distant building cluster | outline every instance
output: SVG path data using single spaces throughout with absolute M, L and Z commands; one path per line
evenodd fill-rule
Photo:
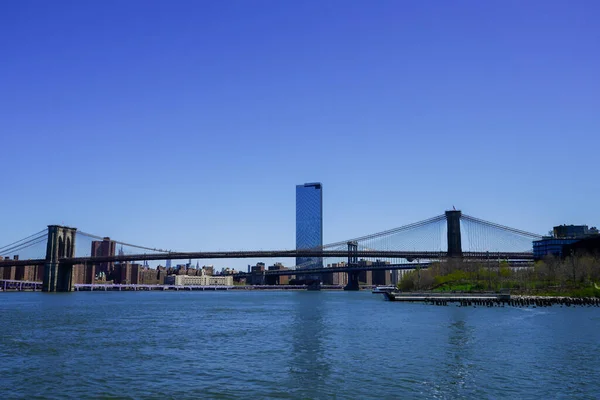
M 162 266 L 152 268 L 145 264 L 126 262 L 108 262 L 86 265 L 78 264 L 73 267 L 73 283 L 87 284 L 100 283 L 159 285 L 165 284 L 184 285 L 233 285 L 233 275 L 237 272 L 233 269 L 225 268 L 216 276 L 213 265 L 200 267 L 197 263 L 196 267 L 192 267 L 191 263 L 178 265 L 172 267 L 169 259 L 166 267 Z M 91 247 L 91 254 L 95 257 L 112 256 L 116 254 L 116 242 L 107 237 L 100 241 L 93 241 Z
M 600 237 L 598 229 L 595 227 L 588 228 L 588 225 L 561 225 L 554 227 L 550 235 L 546 236 L 539 240 L 533 242 L 533 253 L 535 259 L 541 259 L 550 255 L 559 257 L 568 255 L 576 249 L 600 250 Z
M 276 263 L 272 266 L 266 267 L 264 262 L 260 262 L 253 266 L 248 265 L 248 275 L 241 279 L 236 277 L 237 281 L 249 285 L 276 285 L 299 284 L 303 284 L 305 279 L 302 274 L 281 276 L 277 275 L 269 275 L 267 271 L 274 271 L 291 270 L 280 263 Z M 403 271 L 393 271 L 381 269 L 382 270 L 364 271 L 360 272 L 358 281 L 365 285 L 388 285 L 397 283 L 400 281 Z M 349 265 L 345 262 L 328 264 L 327 267 L 332 269 L 332 272 L 321 273 L 316 275 L 311 273 L 311 279 L 319 279 L 323 285 L 344 286 L 348 285 L 348 276 L 347 272 L 335 272 L 335 268 L 345 268 Z M 377 261 L 359 260 L 357 267 L 374 266 L 383 266 L 391 264 L 386 261 Z M 301 271 L 301 269 L 296 269 L 296 271 Z
M 366 285 L 390 285 L 396 277 L 395 271 L 386 270 L 380 269 L 382 270 L 362 271 L 359 274 L 359 282 Z M 344 286 L 348 284 L 348 274 L 345 272 L 333 272 L 322 274 L 322 282 L 326 285 L 339 285 Z M 387 261 L 379 261 L 359 260 L 356 267 L 375 266 L 383 266 L 391 264 Z M 337 263 L 329 264 L 327 266 L 333 269 L 338 268 L 344 268 L 349 265 L 345 262 L 341 262 Z
M 315 269 L 324 268 L 322 257 L 297 257 L 295 274 L 277 276 L 276 271 L 288 271 L 289 268 L 278 262 L 268 267 L 262 261 L 248 268 L 247 274 L 239 275 L 235 269 L 225 268 L 216 274 L 212 265 L 200 267 L 198 262 L 194 268 L 190 262 L 171 267 L 171 260 L 166 260 L 166 266 L 151 267 L 147 264 L 131 262 L 102 262 L 74 265 L 72 278 L 74 284 L 92 284 L 99 283 L 161 285 L 165 284 L 183 286 L 193 285 L 206 286 L 242 284 L 253 285 L 271 285 L 310 284 L 318 279 L 323 285 L 340 286 L 348 285 L 348 273 L 335 270 L 349 267 L 346 261 L 328 264 L 331 272 L 319 273 L 310 272 L 302 274 L 302 269 Z M 296 250 L 323 249 L 323 184 L 316 182 L 296 186 Z M 554 227 L 549 235 L 533 242 L 533 256 L 538 260 L 550 255 L 559 257 L 572 254 L 580 250 L 600 252 L 600 235 L 597 228 L 584 225 L 560 225 Z M 359 272 L 358 281 L 364 285 L 379 285 L 384 286 L 397 284 L 409 270 L 386 270 L 387 261 L 358 260 L 352 267 L 375 267 L 371 270 Z M 44 273 L 44 266 L 19 266 L 0 269 L 0 279 L 31 281 L 43 281 Z M 91 257 L 113 257 L 117 251 L 117 243 L 106 236 L 101 240 L 93 241 L 91 245 Z
M 248 265 L 248 275 L 244 278 L 240 279 L 239 283 L 250 285 L 288 285 L 293 276 L 288 276 L 266 275 L 266 271 L 288 270 L 290 269 L 277 262 L 273 265 L 266 268 L 264 262 L 260 262 L 253 266 Z

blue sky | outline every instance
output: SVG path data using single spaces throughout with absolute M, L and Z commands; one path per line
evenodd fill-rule
M 331 242 L 392 228 L 434 216 L 453 206 L 470 215 L 541 234 L 560 223 L 600 225 L 598 167 L 600 111 L 600 4 L 595 1 L 379 1 L 5 1 L 0 3 L 0 163 L 2 179 L 0 244 L 6 244 L 56 222 L 133 243 L 182 250 L 209 250 L 294 248 L 295 239 L 295 184 L 318 181 L 324 185 L 324 241 Z M 245 259 L 228 265 L 246 265 Z

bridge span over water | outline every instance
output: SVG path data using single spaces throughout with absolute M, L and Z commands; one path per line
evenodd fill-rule
M 73 291 L 73 266 L 107 263 L 138 262 L 165 260 L 268 258 L 307 258 L 307 263 L 291 269 L 264 272 L 270 275 L 309 275 L 332 272 L 344 272 L 348 274 L 348 290 L 358 290 L 358 275 L 361 271 L 372 270 L 414 269 L 426 265 L 430 262 L 449 259 L 484 260 L 496 259 L 519 263 L 533 260 L 532 241 L 542 237 L 539 235 L 489 222 L 463 214 L 459 211 L 451 210 L 442 215 L 412 224 L 389 230 L 329 244 L 318 248 L 285 250 L 229 251 L 206 251 L 176 252 L 135 245 L 118 241 L 110 241 L 122 247 L 118 254 L 100 254 L 94 253 L 94 243 L 107 239 L 83 232 L 71 227 L 53 225 L 35 234 L 0 248 L 0 278 L 2 278 L 2 268 L 11 267 L 38 266 L 43 269 L 43 292 Z M 342 267 L 331 268 L 326 266 L 325 260 L 344 263 Z M 92 240 L 91 253 L 85 253 L 85 247 L 79 243 Z M 44 252 L 37 257 L 31 257 L 32 251 L 41 247 Z M 359 260 L 369 260 L 374 262 L 366 266 Z

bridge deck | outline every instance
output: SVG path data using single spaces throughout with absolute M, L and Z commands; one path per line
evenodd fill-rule
M 233 259 L 246 258 L 286 258 L 309 257 L 334 258 L 347 258 L 349 253 L 345 251 L 309 251 L 283 250 L 281 251 L 258 251 L 236 252 L 206 252 L 172 253 L 144 254 L 64 258 L 60 259 L 60 263 L 71 264 L 100 263 L 107 262 L 122 262 L 188 259 L 216 259 L 229 258 Z M 409 259 L 434 260 L 448 258 L 447 253 L 443 252 L 418 252 L 396 251 L 359 251 L 351 255 L 359 258 L 374 259 Z M 490 259 L 533 260 L 533 253 L 524 252 L 484 253 L 480 252 L 463 252 L 462 259 Z M 28 260 L 0 260 L 0 266 L 15 266 L 42 265 L 46 264 L 46 259 L 30 259 Z

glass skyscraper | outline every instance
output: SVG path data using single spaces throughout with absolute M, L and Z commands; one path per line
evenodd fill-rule
M 322 183 L 306 183 L 305 185 L 296 185 L 296 249 L 309 249 L 323 246 L 323 226 L 322 187 Z M 322 258 L 316 257 L 298 257 L 295 265 L 313 268 L 322 267 Z

